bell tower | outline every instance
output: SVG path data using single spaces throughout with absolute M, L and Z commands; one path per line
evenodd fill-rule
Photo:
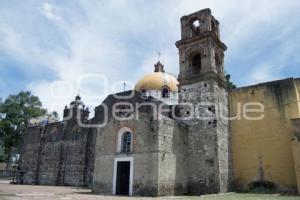
M 177 41 L 176 45 L 179 51 L 180 72 L 179 75 L 179 93 L 180 114 L 184 119 L 181 120 L 187 127 L 187 136 L 188 140 L 187 149 L 187 184 L 188 192 L 192 194 L 214 193 L 227 191 L 229 180 L 229 154 L 228 117 L 228 98 L 226 88 L 226 83 L 224 73 L 224 52 L 227 47 L 220 39 L 219 27 L 219 23 L 212 15 L 210 9 L 204 9 L 181 18 L 181 40 Z
M 220 40 L 219 27 L 219 23 L 211 14 L 210 9 L 205 9 L 200 11 L 181 18 L 181 40 L 176 42 L 176 45 L 179 50 L 180 72 L 179 76 L 179 80 L 182 85 L 206 79 L 210 77 L 214 79 L 225 87 L 224 70 L 224 52 L 227 48 L 224 43 Z

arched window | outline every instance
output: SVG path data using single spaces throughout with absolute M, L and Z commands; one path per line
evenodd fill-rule
M 122 135 L 121 152 L 126 153 L 131 152 L 131 134 L 130 132 L 126 132 Z
M 169 98 L 170 94 L 169 93 L 169 89 L 167 88 L 163 88 L 162 93 L 162 98 Z
M 191 61 L 192 61 L 192 69 L 193 73 L 200 73 L 201 69 L 201 55 L 199 54 L 195 54 L 197 55 L 194 55 Z
M 192 32 L 192 36 L 195 36 L 199 34 L 200 32 L 200 25 L 201 23 L 199 19 L 192 19 L 190 23 L 191 25 Z

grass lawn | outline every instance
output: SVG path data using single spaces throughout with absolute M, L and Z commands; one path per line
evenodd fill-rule
M 217 195 L 208 195 L 197 197 L 190 197 L 182 198 L 182 200 L 300 200 L 300 196 L 282 196 L 278 194 L 245 194 L 227 193 L 229 194 Z

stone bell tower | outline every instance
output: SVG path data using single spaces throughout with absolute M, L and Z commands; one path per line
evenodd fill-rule
M 187 127 L 188 146 L 187 155 L 187 184 L 188 192 L 192 194 L 196 194 L 226 192 L 228 187 L 229 177 L 228 124 L 228 102 L 224 72 L 224 52 L 226 48 L 225 44 L 220 40 L 219 23 L 211 14 L 211 9 L 204 9 L 181 18 L 181 40 L 177 41 L 176 45 L 179 51 L 180 72 L 179 77 L 179 88 L 180 92 L 179 99 L 182 121 Z

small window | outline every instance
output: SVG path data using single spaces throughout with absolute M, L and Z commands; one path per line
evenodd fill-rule
M 163 88 L 162 93 L 162 98 L 169 98 L 170 94 L 169 93 L 169 89 L 167 88 Z
M 132 139 L 131 134 L 130 132 L 125 132 L 122 137 L 122 146 L 121 150 L 124 154 L 125 153 L 131 152 L 131 137 Z
M 147 96 L 147 90 L 145 89 L 143 89 L 140 91 L 141 95 L 142 98 L 146 98 Z
M 77 130 L 73 132 L 73 138 L 74 140 L 78 140 L 80 137 L 79 131 Z

